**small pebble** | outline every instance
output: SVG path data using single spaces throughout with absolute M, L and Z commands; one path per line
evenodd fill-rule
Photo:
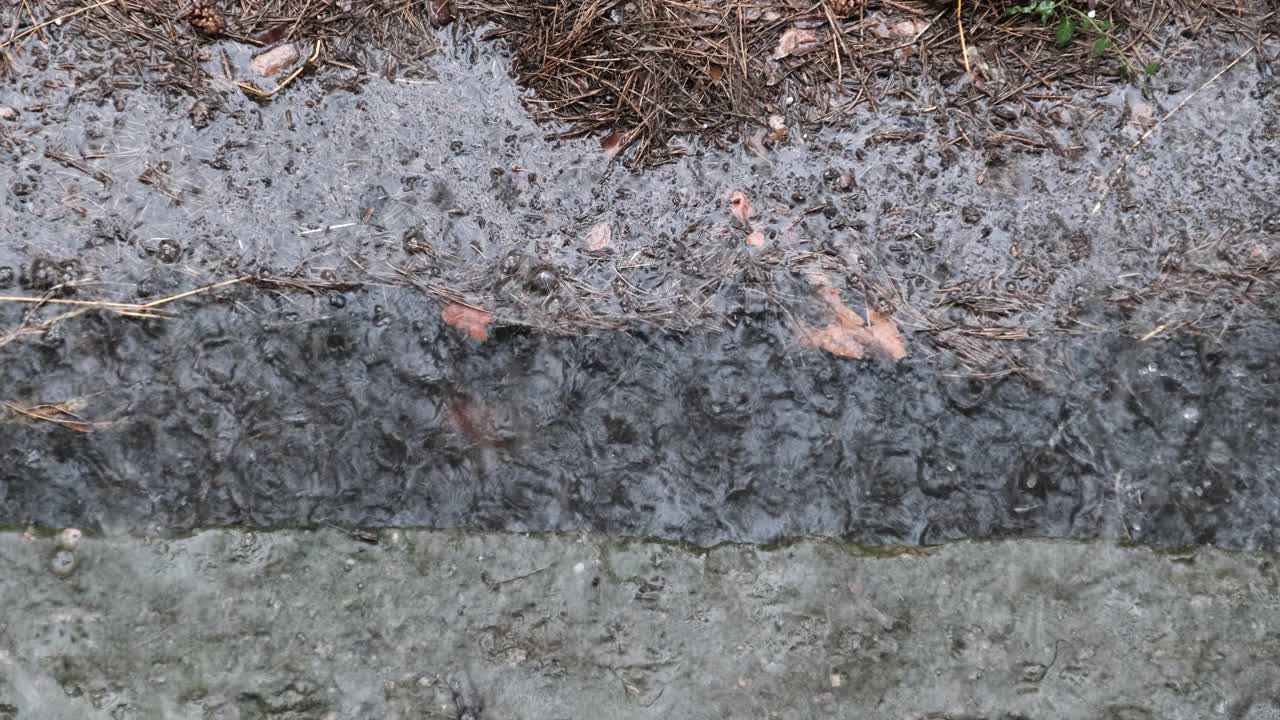
M 554 268 L 546 265 L 533 268 L 530 273 L 528 283 L 530 288 L 535 291 L 540 293 L 547 294 L 553 291 L 558 283 L 558 276 Z
M 1018 108 L 1008 105 L 1004 105 L 996 108 L 993 112 L 998 118 L 1007 122 L 1014 122 L 1018 119 L 1020 114 Z
M 76 561 L 74 553 L 68 550 L 59 550 L 53 557 L 50 562 L 51 571 L 56 574 L 62 576 L 68 575 L 75 570 Z
M 66 528 L 59 534 L 58 544 L 60 548 L 67 550 L 76 550 L 82 537 L 82 533 L 79 529 L 73 528 Z
M 0 120 L 12 121 L 18 117 L 18 113 L 13 107 L 2 105 L 0 105 Z

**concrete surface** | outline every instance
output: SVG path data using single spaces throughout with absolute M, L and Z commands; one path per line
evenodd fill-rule
M 27 531 L 0 535 L 0 718 L 934 718 L 1009 720 L 1016 718 L 1272 718 L 1280 716 L 1274 697 L 1280 657 L 1277 573 L 1272 556 L 1207 550 L 1171 551 L 1052 541 L 965 543 L 924 550 L 866 550 L 826 542 L 712 548 L 577 536 L 532 536 L 384 530 L 373 545 L 335 529 L 254 533 L 225 529 L 169 539 L 83 537 Z

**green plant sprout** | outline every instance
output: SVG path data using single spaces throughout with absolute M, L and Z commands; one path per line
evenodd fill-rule
M 1064 0 L 1032 0 L 1026 4 L 1009 8 L 1008 14 L 1035 17 L 1045 26 L 1056 23 L 1056 42 L 1059 47 L 1065 47 L 1082 31 L 1096 36 L 1091 45 L 1091 55 L 1100 59 L 1110 50 L 1121 60 L 1126 77 L 1136 80 L 1144 80 L 1153 76 L 1162 68 L 1155 62 L 1146 64 L 1139 70 L 1120 46 L 1112 32 L 1114 27 L 1110 19 L 1098 17 L 1093 9 L 1086 12 Z

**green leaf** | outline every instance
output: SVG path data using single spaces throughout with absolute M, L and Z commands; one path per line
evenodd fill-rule
M 1111 38 L 1104 36 L 1098 38 L 1093 44 L 1091 50 L 1092 55 L 1099 58 L 1102 57 L 1111 46 Z
M 1040 20 L 1043 25 L 1049 23 L 1057 8 L 1056 0 L 1040 0 L 1037 10 L 1040 16 Z
M 1161 69 L 1161 64 L 1153 62 L 1145 66 L 1144 69 L 1145 74 L 1149 77 L 1156 75 Z
M 1073 39 L 1075 32 L 1075 27 L 1069 17 L 1064 17 L 1058 25 L 1056 33 L 1056 39 L 1058 47 L 1065 47 Z

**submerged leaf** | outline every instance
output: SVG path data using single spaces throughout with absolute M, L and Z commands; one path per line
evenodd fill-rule
M 730 194 L 729 199 L 731 217 L 734 223 L 740 227 L 750 227 L 750 219 L 754 214 L 753 206 L 744 193 L 740 191 L 735 191 Z
M 452 302 L 441 309 L 441 319 L 449 325 L 465 333 L 473 339 L 482 342 L 486 341 L 488 337 L 488 328 L 492 320 L 492 314 L 482 309 Z
M 593 252 L 601 252 L 605 250 L 610 246 L 612 238 L 612 231 L 610 223 L 606 222 L 600 222 L 593 226 L 587 233 L 584 239 L 584 245 L 587 250 Z
M 803 344 L 821 349 L 839 357 L 854 359 L 861 359 L 869 349 L 894 361 L 901 360 L 907 356 L 906 342 L 891 319 L 873 310 L 868 312 L 867 319 L 844 304 L 835 288 L 827 286 L 819 289 L 818 296 L 827 305 L 834 317 L 833 321 L 820 328 L 804 330 L 800 338 Z

